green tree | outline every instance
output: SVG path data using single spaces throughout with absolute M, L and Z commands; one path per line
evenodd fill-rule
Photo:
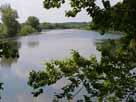
M 11 5 L 3 5 L 0 7 L 0 11 L 2 15 L 2 19 L 4 31 L 5 34 L 6 32 L 7 36 L 14 36 L 18 33 L 19 29 L 19 24 L 17 20 L 18 16 L 17 11 L 12 9 L 10 6 Z
M 43 87 L 54 84 L 59 80 L 64 77 L 71 82 L 62 88 L 62 93 L 59 93 L 55 94 L 55 95 L 59 101 L 63 98 L 68 100 L 71 101 L 81 92 L 83 92 L 80 90 L 84 90 L 88 93 L 82 93 L 84 97 L 79 100 L 76 101 L 79 102 L 129 102 L 129 100 L 134 100 L 130 102 L 135 102 L 136 97 L 136 75 L 134 70 L 136 65 L 136 54 L 135 50 L 128 46 L 126 41 L 124 38 L 120 40 L 112 40 L 104 41 L 104 42 L 100 44 L 98 42 L 98 46 L 97 49 L 102 53 L 100 61 L 97 61 L 96 57 L 94 56 L 89 57 L 91 58 L 85 58 L 81 56 L 78 52 L 74 51 L 72 51 L 72 55 L 69 59 L 61 60 L 56 60 L 49 62 L 48 61 L 45 65 L 45 69 L 42 71 L 37 72 L 35 71 L 31 71 L 29 79 L 28 84 L 34 89 L 32 93 L 35 97 L 36 97 L 43 92 Z
M 136 20 L 135 22 L 136 14 L 136 5 L 135 7 L 136 1 L 134 0 L 117 0 L 118 2 L 118 3 L 112 6 L 111 5 L 110 0 L 103 0 L 99 1 L 103 4 L 103 7 L 98 6 L 96 0 L 69 0 L 70 2 L 71 10 L 70 10 L 66 12 L 66 16 L 71 17 L 75 17 L 78 13 L 82 11 L 82 9 L 85 9 L 90 17 L 92 17 L 93 25 L 94 23 L 95 28 L 100 29 L 104 34 L 105 30 L 113 29 L 112 30 L 122 31 L 130 35 L 135 35 L 136 31 Z M 58 8 L 62 6 L 65 2 L 65 0 L 44 0 L 44 6 L 46 9 L 55 8 L 55 7 Z
M 28 17 L 28 18 L 26 22 L 26 24 L 31 26 L 35 29 L 40 32 L 41 31 L 39 19 L 37 17 L 32 16 Z
M 22 24 L 21 29 L 19 33 L 21 35 L 28 35 L 28 34 L 36 32 L 36 30 L 30 25 L 25 25 L 27 24 L 23 25 Z
M 31 93 L 36 97 L 43 92 L 43 87 L 54 84 L 59 80 L 64 77 L 71 82 L 62 88 L 63 92 L 55 95 L 57 98 L 57 102 L 63 98 L 68 100 L 70 102 L 74 99 L 74 97 L 80 93 L 82 89 L 86 90 L 87 94 L 83 94 L 83 99 L 76 101 L 79 102 L 91 102 L 95 101 L 100 102 L 136 102 L 136 75 L 135 71 L 136 65 L 136 39 L 135 35 L 136 31 L 136 24 L 135 20 L 136 16 L 136 0 L 124 0 L 112 6 L 111 7 L 110 0 L 102 0 L 103 8 L 99 7 L 96 3 L 96 0 L 70 0 L 71 10 L 66 12 L 66 16 L 70 17 L 74 17 L 83 9 L 85 9 L 93 20 L 95 27 L 99 29 L 104 33 L 105 31 L 110 29 L 122 31 L 126 33 L 126 36 L 119 40 L 115 40 L 105 41 L 100 45 L 98 43 L 98 50 L 101 51 L 101 58 L 98 62 L 95 56 L 91 56 L 89 59 L 82 57 L 77 51 L 72 51 L 72 55 L 69 59 L 61 60 L 63 61 L 57 60 L 45 63 L 45 69 L 42 71 L 32 71 L 30 74 L 28 84 L 35 90 Z M 48 9 L 57 7 L 58 9 L 61 5 L 65 3 L 65 0 L 44 0 L 44 7 Z

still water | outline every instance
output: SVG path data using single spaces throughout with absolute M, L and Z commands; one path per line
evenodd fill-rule
M 54 92 L 58 91 L 65 82 L 64 80 L 61 81 L 54 85 L 45 88 L 44 93 L 37 98 L 33 98 L 31 94 L 31 89 L 27 84 L 29 73 L 30 71 L 35 70 L 42 70 L 45 61 L 46 61 L 54 59 L 62 59 L 66 58 L 70 56 L 70 50 L 73 49 L 77 50 L 81 55 L 86 57 L 92 54 L 94 54 L 99 58 L 101 53 L 96 50 L 96 41 L 98 41 L 102 39 L 115 39 L 120 37 L 120 35 L 114 34 L 106 34 L 103 36 L 98 33 L 98 32 L 82 30 L 75 30 L 71 29 L 69 30 L 55 30 L 43 31 L 42 34 L 39 34 L 22 37 L 11 39 L 11 41 L 15 41 L 17 43 L 20 57 L 15 59 L 0 59 L 0 81 L 4 83 L 3 88 L 4 86 L 4 89 L 1 94 L 2 98 L 1 102 L 51 102 Z

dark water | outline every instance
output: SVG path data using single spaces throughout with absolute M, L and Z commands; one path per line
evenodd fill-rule
M 81 55 L 86 57 L 92 54 L 95 54 L 98 58 L 100 57 L 100 53 L 96 50 L 96 41 L 100 40 L 101 39 L 108 39 L 110 38 L 115 39 L 120 37 L 120 35 L 112 34 L 106 34 L 103 36 L 96 32 L 91 31 L 79 30 L 74 30 L 70 29 L 72 30 L 54 30 L 42 32 L 42 34 L 38 35 L 34 35 L 12 39 L 17 42 L 19 46 L 19 53 L 20 57 L 15 59 L 1 59 L 0 62 L 0 79 L 4 84 L 4 89 L 2 92 L 2 102 L 51 102 L 53 95 L 54 92 L 59 90 L 62 86 L 62 85 L 66 84 L 66 81 L 62 79 L 61 81 L 57 82 L 57 84 L 50 86 L 45 89 L 45 93 L 41 95 L 37 98 L 33 98 L 31 94 L 31 89 L 27 84 L 28 76 L 30 71 L 33 70 L 42 70 L 44 62 L 49 60 L 56 59 L 61 59 L 66 58 L 70 56 L 70 49 L 74 49 L 80 52 Z

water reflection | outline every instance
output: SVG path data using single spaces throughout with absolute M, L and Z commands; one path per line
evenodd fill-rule
M 32 48 L 37 47 L 39 45 L 39 41 L 29 41 L 28 44 L 29 47 Z
M 15 41 L 5 40 L 1 40 L 0 43 L 0 64 L 2 68 L 6 68 L 4 67 L 9 68 L 10 68 L 13 63 L 17 63 L 17 59 L 19 58 L 19 50 L 18 50 L 20 46 L 20 44 L 19 44 Z M 4 83 L 0 82 L 0 92 L 3 88 L 3 84 Z
M 36 101 L 41 102 L 45 102 L 45 100 L 49 99 L 48 102 L 50 102 L 53 98 L 54 92 L 59 92 L 60 89 L 65 82 L 63 81 L 64 82 L 59 81 L 56 85 L 46 87 L 45 89 L 45 93 L 39 96 L 36 100 L 32 97 L 30 88 L 27 84 L 29 73 L 33 70 L 38 70 L 36 71 L 42 70 L 43 64 L 46 61 L 44 60 L 61 59 L 68 58 L 70 55 L 70 49 L 74 49 L 78 50 L 81 54 L 83 56 L 87 57 L 91 54 L 95 54 L 98 58 L 100 56 L 100 52 L 97 51 L 95 43 L 96 39 L 118 38 L 121 35 L 112 35 L 112 34 L 101 36 L 99 33 L 90 31 L 80 30 L 54 30 L 50 31 L 47 31 L 47 32 L 40 35 L 34 35 L 22 37 L 8 41 L 5 41 L 12 43 L 12 45 L 8 44 L 7 44 L 12 50 L 12 46 L 14 49 L 18 49 L 18 51 L 16 51 L 19 55 L 13 62 L 10 67 L 7 64 L 7 62 L 3 62 L 5 61 L 5 57 L 3 57 L 3 61 L 1 63 L 5 63 L 5 65 L 0 65 L 0 81 L 4 83 L 4 89 L 2 93 L 2 102 L 34 102 Z M 35 47 L 33 47 L 29 46 L 29 42 L 35 43 L 31 45 Z M 10 50 L 9 52 L 15 52 Z M 8 60 L 12 59 L 8 57 Z
M 18 63 L 17 62 L 18 58 L 8 58 L 2 57 L 0 60 L 0 64 L 2 68 L 11 68 L 12 64 Z
M 127 43 L 131 41 L 126 41 L 126 39 L 122 38 L 124 39 L 114 40 L 104 40 L 100 43 L 97 43 L 97 49 L 101 52 L 101 56 L 100 61 L 97 61 L 96 57 L 92 56 L 91 58 L 87 59 L 79 55 L 79 53 L 75 51 L 72 52 L 72 54 L 71 58 L 63 60 L 56 60 L 48 62 L 45 65 L 45 69 L 42 71 L 37 72 L 35 71 L 30 72 L 30 74 L 28 84 L 29 85 L 33 88 L 33 92 L 32 93 L 34 97 L 38 97 L 43 91 L 45 86 L 57 84 L 55 83 L 60 80 L 64 77 L 70 82 L 62 87 L 60 92 L 53 95 L 56 97 L 54 101 L 57 102 L 72 102 L 70 101 L 85 102 L 103 101 L 110 102 L 135 102 L 136 100 L 136 72 L 134 71 L 136 67 L 136 55 L 135 48 L 130 47 L 129 43 Z M 78 95 L 80 95 L 80 99 L 77 98 Z
M 2 68 L 10 68 L 13 63 L 17 63 L 17 61 L 19 57 L 19 53 L 20 43 L 17 42 L 12 40 L 3 40 L 5 41 L 1 40 L 0 42 L 1 52 L 0 51 L 1 56 L 0 60 L 0 64 Z

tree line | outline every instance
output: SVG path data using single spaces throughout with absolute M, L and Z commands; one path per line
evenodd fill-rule
M 45 63 L 43 71 L 34 71 L 30 72 L 28 84 L 34 89 L 32 93 L 34 97 L 36 97 L 44 92 L 44 87 L 55 84 L 59 80 L 65 77 L 70 83 L 61 88 L 62 91 L 54 94 L 55 100 L 54 98 L 53 102 L 136 102 L 136 70 L 135 72 L 136 66 L 136 22 L 135 17 L 136 19 L 136 0 L 125 0 L 119 1 L 115 5 L 111 5 L 110 0 L 101 0 L 103 7 L 98 6 L 95 0 L 69 0 L 71 8 L 69 11 L 66 11 L 66 16 L 71 17 L 75 17 L 78 13 L 82 11 L 82 9 L 86 10 L 88 14 L 92 19 L 93 25 L 95 29 L 99 29 L 104 34 L 106 30 L 112 29 L 116 31 L 123 31 L 125 34 L 121 39 L 104 41 L 103 40 L 101 44 L 97 44 L 97 48 L 101 53 L 101 57 L 99 61 L 95 56 L 88 57 L 90 58 L 85 58 L 78 53 L 77 51 L 73 50 L 70 58 L 62 60 L 53 60 Z M 47 9 L 54 8 L 58 8 L 62 6 L 67 0 L 44 0 L 44 7 Z M 74 99 L 79 95 L 81 97 L 78 99 Z M 82 93 L 82 90 L 85 90 L 85 93 Z
M 90 29 L 90 22 L 74 22 L 60 23 L 53 23 L 43 22 L 45 23 L 41 23 L 41 28 L 44 29 Z
M 38 18 L 33 16 L 28 17 L 26 21 L 24 22 L 26 23 L 20 24 L 17 19 L 19 18 L 18 15 L 17 11 L 13 9 L 12 9 L 10 5 L 6 4 L 7 5 L 2 5 L 0 8 L 1 15 L 1 19 L 2 23 L 0 25 L 0 37 L 11 37 L 19 35 L 26 35 L 30 33 L 36 32 L 40 32 L 41 31 L 40 27 L 40 23 Z
M 19 17 L 17 11 L 17 10 L 12 9 L 10 5 L 6 4 L 7 5 L 2 5 L 0 8 L 1 15 L 1 19 L 2 23 L 0 23 L 0 37 L 11 37 L 21 35 L 26 35 L 36 32 L 41 32 L 42 29 L 89 29 L 90 23 L 84 22 L 78 23 L 74 22 L 64 23 L 46 23 L 48 22 L 40 23 L 40 22 L 38 18 L 33 16 L 29 16 L 25 22 L 26 23 L 19 23 L 18 19 Z

